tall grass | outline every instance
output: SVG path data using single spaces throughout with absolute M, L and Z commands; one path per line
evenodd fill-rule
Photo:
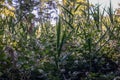
M 98 66 L 101 67 L 103 63 L 99 61 L 101 57 L 107 57 L 111 59 L 112 60 L 117 60 L 118 62 L 118 57 L 115 57 L 118 55 L 119 51 L 117 51 L 120 42 L 119 41 L 118 35 L 115 34 L 119 34 L 119 26 L 120 24 L 116 22 L 114 11 L 113 11 L 111 3 L 110 2 L 110 6 L 107 11 L 105 7 L 103 10 L 100 10 L 100 5 L 95 6 L 91 6 L 88 0 L 87 3 L 83 6 L 85 6 L 83 11 L 83 9 L 81 9 L 82 15 L 76 15 L 72 12 L 75 11 L 79 11 L 80 3 L 76 8 L 72 8 L 68 6 L 61 6 L 62 13 L 63 14 L 59 15 L 59 20 L 55 26 L 51 25 L 50 22 L 44 23 L 40 23 L 39 27 L 41 27 L 40 36 L 41 37 L 35 37 L 37 36 L 35 33 L 38 29 L 33 27 L 32 31 L 29 31 L 30 27 L 30 24 L 24 21 L 21 21 L 15 22 L 13 18 L 9 17 L 3 18 L 1 16 L 0 21 L 0 61 L 1 65 L 0 70 L 0 76 L 5 74 L 9 74 L 8 77 L 10 79 L 15 80 L 19 77 L 20 80 L 24 80 L 25 77 L 28 80 L 35 77 L 32 74 L 31 76 L 32 72 L 37 71 L 34 73 L 39 73 L 39 76 L 43 76 L 40 79 L 44 78 L 44 80 L 50 79 L 51 80 L 63 80 L 67 79 L 66 73 L 70 77 L 69 79 L 76 79 L 72 73 L 72 72 L 74 73 L 75 72 L 70 69 L 75 69 L 76 65 L 80 66 L 84 66 L 87 68 L 81 67 L 81 68 L 85 69 L 86 73 L 88 73 L 88 75 L 84 75 L 87 77 L 80 77 L 80 79 L 89 80 L 95 79 L 94 78 L 94 67 L 93 63 L 95 59 L 99 62 L 95 63 L 100 65 Z M 8 51 L 6 53 L 6 46 L 13 50 L 13 51 L 17 53 L 18 58 L 16 66 L 15 71 L 18 71 L 18 73 L 14 72 L 8 72 L 13 70 L 12 65 L 13 65 L 12 60 L 12 58 L 8 55 L 15 54 L 10 52 L 7 48 Z M 74 5 L 79 3 L 75 2 L 74 1 Z M 74 63 L 74 62 L 78 60 L 77 64 Z M 113 79 L 116 75 L 110 78 Z M 103 76 L 105 74 L 99 73 Z M 108 80 L 108 77 L 106 77 L 106 80 Z M 100 72 L 96 73 L 98 72 L 95 73 L 96 75 Z M 25 75 L 20 75 L 23 73 Z M 61 72 L 65 72 L 65 74 Z M 107 15 L 104 14 L 107 13 Z M 72 64 L 74 65 L 69 65 Z

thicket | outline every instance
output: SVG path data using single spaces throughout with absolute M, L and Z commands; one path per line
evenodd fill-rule
M 84 5 L 84 9 L 81 9 L 82 15 L 83 16 L 74 14 L 77 10 L 81 11 L 77 8 L 82 4 L 77 5 L 74 9 L 68 6 L 60 6 L 62 13 L 59 17 L 55 26 L 51 25 L 52 24 L 48 21 L 43 23 L 40 23 L 38 27 L 31 27 L 31 24 L 27 22 L 24 20 L 14 21 L 16 20 L 12 17 L 8 16 L 3 18 L 4 17 L 0 16 L 0 80 L 102 80 L 100 79 L 107 80 L 113 80 L 113 79 L 117 80 L 120 76 L 120 33 L 120 29 L 119 16 L 115 16 L 115 14 L 112 8 L 111 4 L 110 3 L 110 7 L 106 9 L 104 7 L 101 11 L 100 6 L 100 5 L 93 6 L 88 3 Z M 78 3 L 73 3 L 76 4 Z

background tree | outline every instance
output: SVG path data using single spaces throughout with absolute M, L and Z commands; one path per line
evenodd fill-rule
M 14 13 L 15 9 L 15 8 L 6 1 L 8 0 L 4 1 L 6 0 L 1 0 L 0 3 L 0 14 L 3 16 L 9 17 L 10 16 L 15 17 L 15 11 Z

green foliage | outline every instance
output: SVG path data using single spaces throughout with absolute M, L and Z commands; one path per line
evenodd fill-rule
M 120 24 L 116 21 L 116 16 L 115 18 L 111 5 L 108 11 L 104 9 L 100 12 L 100 5 L 94 6 L 90 6 L 89 2 L 84 5 L 86 7 L 83 11 L 84 14 L 81 15 L 73 14 L 72 10 L 64 6 L 60 7 L 62 8 L 64 13 L 62 13 L 64 14 L 59 16 L 59 20 L 55 26 L 51 25 L 49 21 L 48 22 L 39 24 L 40 30 L 40 37 L 37 37 L 36 32 L 39 29 L 33 26 L 31 29 L 31 22 L 27 23 L 26 22 L 25 20 L 21 21 L 21 20 L 16 23 L 13 17 L 5 17 L 4 20 L 1 16 L 0 21 L 0 25 L 2 25 L 0 28 L 0 79 L 13 80 L 64 80 L 68 79 L 73 80 L 99 80 L 103 79 L 107 80 L 111 80 L 118 76 L 119 76 L 119 68 L 120 64 L 119 60 L 120 50 L 119 52 L 120 42 L 119 37 L 120 37 L 119 33 L 120 29 L 119 28 Z M 31 14 L 27 17 L 31 19 L 35 16 Z M 80 11 L 76 7 L 75 11 Z M 107 11 L 107 15 L 105 17 L 104 13 L 106 13 Z

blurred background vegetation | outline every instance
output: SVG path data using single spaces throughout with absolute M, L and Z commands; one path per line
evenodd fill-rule
M 120 78 L 120 20 L 120 10 L 119 8 L 114 11 L 113 10 L 111 2 L 109 7 L 100 9 L 100 4 L 93 5 L 89 3 L 89 0 L 62 0 L 60 3 L 59 0 L 1 0 L 0 3 L 0 80 L 102 80 L 100 79 L 107 80 L 119 80 Z

